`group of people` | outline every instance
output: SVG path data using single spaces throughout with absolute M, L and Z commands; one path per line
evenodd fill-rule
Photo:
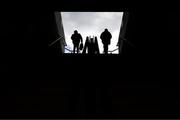
M 110 32 L 109 33 L 108 29 L 106 29 L 101 33 L 100 38 L 102 41 L 104 49 L 104 54 L 108 54 L 108 46 L 110 45 L 112 36 Z M 78 33 L 77 29 L 76 31 L 75 29 L 74 34 L 73 33 L 71 37 L 74 47 L 73 48 L 73 52 L 74 54 L 76 50 L 78 54 L 79 53 L 80 45 L 80 44 L 83 45 L 83 39 L 80 33 Z

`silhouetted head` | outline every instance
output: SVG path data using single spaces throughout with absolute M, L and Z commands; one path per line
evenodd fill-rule
M 75 29 L 74 34 L 77 34 L 79 32 L 76 30 Z
M 109 30 L 106 28 L 105 31 L 106 32 Z

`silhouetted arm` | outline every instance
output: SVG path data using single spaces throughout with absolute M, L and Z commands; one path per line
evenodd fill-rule
M 73 34 L 71 37 L 72 41 L 73 39 Z
M 112 38 L 112 34 L 110 32 L 110 40 Z

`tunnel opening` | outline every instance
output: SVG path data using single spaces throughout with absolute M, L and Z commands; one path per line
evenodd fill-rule
M 129 17 L 129 12 L 63 12 L 57 11 L 55 12 L 54 12 L 58 36 L 56 40 L 50 41 L 52 42 L 48 45 L 51 47 L 59 45 L 57 48 L 60 54 L 117 54 L 117 55 L 122 53 L 122 49 L 123 47 L 124 41 L 129 41 L 125 39 L 125 35 Z M 108 31 L 111 35 L 108 45 L 104 43 L 103 39 L 101 38 L 102 34 L 105 30 L 109 30 Z M 76 30 L 80 35 L 82 39 L 81 41 L 80 39 L 78 45 L 75 45 L 73 40 L 72 39 L 72 35 L 73 35 Z M 74 46 L 76 46 L 76 49 L 74 49 Z

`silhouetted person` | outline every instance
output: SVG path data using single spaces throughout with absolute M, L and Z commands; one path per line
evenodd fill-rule
M 99 54 L 99 48 L 98 44 L 97 37 L 92 37 L 94 38 L 88 37 L 86 37 L 86 40 L 82 54 L 83 53 L 84 55 L 87 51 L 88 54 Z
M 107 30 L 109 29 L 105 29 L 103 33 L 102 31 L 102 34 L 100 36 L 101 39 L 104 47 L 104 53 L 107 54 L 108 54 L 108 45 L 110 45 L 110 42 L 112 41 L 110 41 L 112 37 L 111 33 Z
M 73 53 L 75 53 L 75 49 L 77 49 L 77 53 L 79 53 L 79 48 L 80 40 L 82 44 L 83 42 L 83 40 L 81 34 L 77 32 L 79 31 L 75 30 L 74 33 L 75 34 L 72 34 L 71 38 L 73 42 L 74 48 L 73 49 Z
M 88 54 L 94 54 L 95 52 L 95 45 L 94 47 L 95 43 L 95 42 L 93 38 L 90 38 L 88 46 Z

